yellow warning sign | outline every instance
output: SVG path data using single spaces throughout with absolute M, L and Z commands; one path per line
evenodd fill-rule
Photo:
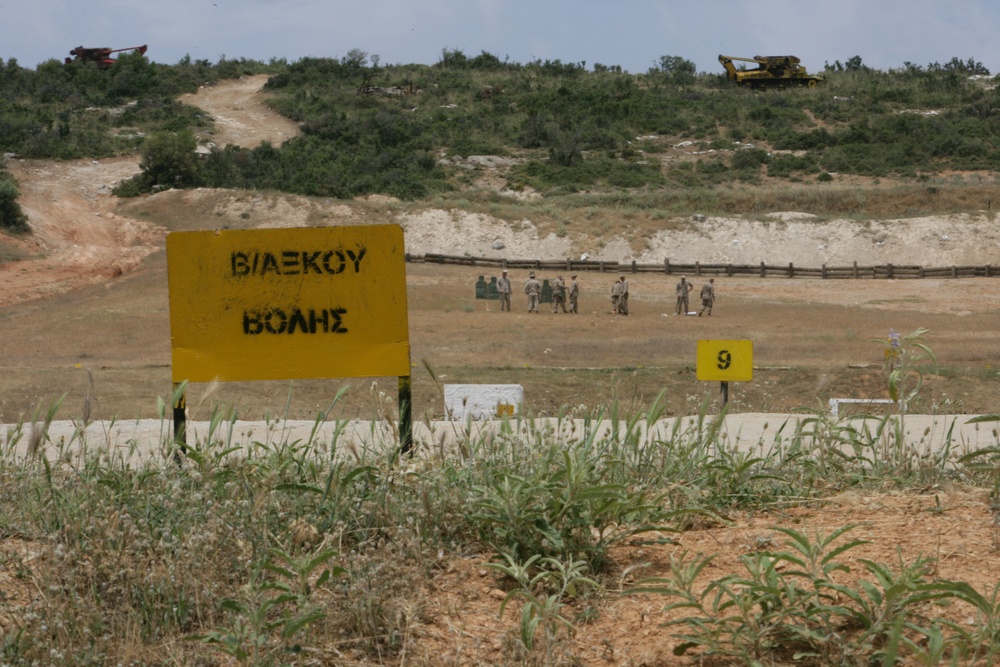
M 717 381 L 728 382 L 751 381 L 753 372 L 753 346 L 751 340 L 699 340 L 697 344 L 697 363 L 696 372 L 698 381 Z
M 275 380 L 338 377 L 409 376 L 410 367 L 403 230 L 397 225 L 176 232 L 166 238 L 172 348 L 172 378 L 176 382 Z

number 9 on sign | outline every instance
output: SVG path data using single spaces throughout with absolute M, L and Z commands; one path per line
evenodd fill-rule
M 753 351 L 752 340 L 699 340 L 697 346 L 697 380 L 702 381 L 720 381 L 724 382 L 751 381 L 753 366 Z

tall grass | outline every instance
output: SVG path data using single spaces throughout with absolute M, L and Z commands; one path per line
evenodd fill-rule
M 0 611 L 11 622 L 0 646 L 0 659 L 7 664 L 194 664 L 227 657 L 241 664 L 284 664 L 348 654 L 354 664 L 403 663 L 415 640 L 411 629 L 425 622 L 424 588 L 434 569 L 455 554 L 478 554 L 494 563 L 498 584 L 509 593 L 502 606 L 520 605 L 515 644 L 504 659 L 511 664 L 569 664 L 577 618 L 570 610 L 616 594 L 609 563 L 619 545 L 670 543 L 692 526 L 722 522 L 726 513 L 803 502 L 848 488 L 882 488 L 888 478 L 901 490 L 953 478 L 993 488 L 997 483 L 996 451 L 968 461 L 945 451 L 929 457 L 904 440 L 889 416 L 863 428 L 817 415 L 779 427 L 771 440 L 747 447 L 728 442 L 718 417 L 702 412 L 664 428 L 662 399 L 644 413 L 628 414 L 615 404 L 590 412 L 569 412 L 550 420 L 519 418 L 488 429 L 468 421 L 430 435 L 410 458 L 398 459 L 383 416 L 360 429 L 340 422 L 329 436 L 317 437 L 319 424 L 332 418 L 336 402 L 318 415 L 311 436 L 295 441 L 283 432 L 280 419 L 257 438 L 242 436 L 235 412 L 219 408 L 204 439 L 193 444 L 179 467 L 167 436 L 157 457 L 114 453 L 106 443 L 52 442 L 47 415 L 9 429 L 0 442 L 1 536 L 24 545 L 20 551 L 5 550 L 7 570 L 16 572 L 31 595 L 4 598 Z M 787 531 L 792 549 L 745 558 L 746 575 L 715 581 L 703 593 L 681 578 L 702 569 L 708 556 L 691 556 L 674 564 L 675 579 L 654 586 L 674 606 L 691 606 L 687 649 L 761 660 L 808 648 L 812 665 L 877 660 L 900 616 L 908 629 L 894 646 L 901 656 L 929 650 L 910 630 L 944 641 L 944 655 L 993 652 L 984 634 L 937 624 L 925 608 L 918 624 L 908 610 L 937 595 L 972 605 L 990 629 L 1000 625 L 994 593 L 934 579 L 924 562 L 863 565 L 873 584 L 850 587 L 832 579 L 851 543 L 834 546 L 847 527 L 815 538 Z M 831 632 L 856 648 L 830 644 Z

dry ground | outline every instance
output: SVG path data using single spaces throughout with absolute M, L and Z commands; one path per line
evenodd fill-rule
M 515 383 L 525 385 L 526 408 L 535 415 L 555 415 L 562 406 L 599 406 L 617 400 L 630 411 L 646 408 L 663 389 L 669 415 L 692 414 L 706 397 L 715 399 L 719 385 L 697 382 L 694 371 L 696 341 L 700 339 L 751 339 L 754 343 L 755 381 L 731 385 L 731 409 L 744 412 L 781 412 L 825 406 L 830 397 L 884 398 L 887 394 L 880 347 L 870 339 L 926 327 L 942 368 L 928 377 L 917 412 L 995 413 L 1000 370 L 994 345 L 998 316 L 993 280 L 855 281 L 717 280 L 719 298 L 712 318 L 673 316 L 673 278 L 649 274 L 632 277 L 632 316 L 612 317 L 608 297 L 611 275 L 583 274 L 580 315 L 527 314 L 523 296 L 516 299 L 513 313 L 498 313 L 497 302 L 474 299 L 475 269 L 414 264 L 407 266 L 415 409 L 418 416 L 441 417 L 444 403 L 426 364 L 441 383 Z M 170 349 L 164 251 L 156 250 L 133 272 L 105 283 L 0 309 L 4 334 L 0 379 L 0 422 L 15 422 L 66 393 L 60 418 L 79 417 L 85 397 L 91 395 L 95 418 L 155 417 L 155 398 L 170 393 Z M 192 419 L 204 419 L 215 404 L 235 406 L 246 419 L 285 414 L 289 382 L 194 385 L 189 395 Z M 326 406 L 344 383 L 353 386 L 336 416 L 369 417 L 378 412 L 368 379 L 295 382 L 289 417 L 309 419 Z M 395 392 L 395 379 L 376 379 L 382 391 Z
M 786 412 L 798 407 L 820 408 L 830 396 L 884 397 L 886 391 L 880 348 L 869 339 L 925 327 L 942 367 L 927 379 L 920 411 L 997 413 L 1000 377 L 995 335 L 1000 321 L 1000 280 L 846 281 L 719 279 L 716 312 L 711 318 L 673 317 L 673 276 L 632 275 L 632 315 L 626 318 L 609 315 L 611 275 L 583 274 L 580 315 L 528 315 L 519 294 L 512 313 L 497 313 L 496 303 L 473 299 L 477 270 L 409 264 L 407 272 L 416 413 L 441 415 L 440 392 L 423 363 L 443 382 L 523 383 L 529 412 L 550 415 L 566 405 L 597 406 L 617 399 L 627 408 L 641 409 L 664 389 L 669 414 L 690 413 L 705 399 L 715 400 L 718 388 L 695 380 L 694 345 L 701 338 L 746 338 L 755 341 L 755 381 L 731 388 L 734 410 Z M 155 417 L 155 397 L 170 392 L 170 347 L 163 239 L 167 229 L 402 221 L 421 251 L 447 252 L 474 237 L 487 244 L 495 237 L 489 222 L 431 212 L 400 217 L 390 201 L 332 202 L 258 193 L 169 192 L 122 205 L 109 195 L 109 185 L 135 171 L 136 157 L 95 162 L 49 163 L 10 161 L 35 231 L 32 236 L 2 240 L 0 257 L 21 259 L 0 264 L 0 423 L 17 422 L 66 393 L 59 418 L 77 417 L 90 394 L 96 418 Z M 707 577 L 735 570 L 738 556 L 773 538 L 776 525 L 823 532 L 857 522 L 856 534 L 873 542 L 852 554 L 890 563 L 924 554 L 937 559 L 937 575 L 991 589 L 1000 571 L 997 530 L 986 493 L 934 488 L 926 496 L 841 496 L 823 503 L 734 518 L 731 526 L 685 532 L 676 546 L 631 546 L 616 550 L 610 587 L 623 589 L 640 576 L 665 575 L 669 554 L 684 549 L 719 554 Z M 495 664 L 505 658 L 514 616 L 497 617 L 502 594 L 480 557 L 447 557 L 428 581 L 425 603 L 414 618 L 411 649 L 399 664 Z M 641 665 L 690 664 L 669 654 L 674 642 L 660 626 L 662 598 L 610 595 L 569 645 L 582 664 Z M 295 130 L 283 124 L 273 135 L 251 117 L 264 118 L 256 79 L 228 89 L 225 84 L 185 100 L 203 106 L 221 122 L 215 141 L 251 143 L 265 138 L 278 143 Z M 189 397 L 193 419 L 202 419 L 216 403 L 236 406 L 246 418 L 286 413 L 288 382 L 194 386 Z M 343 381 L 295 382 L 288 416 L 309 418 L 328 404 Z M 373 416 L 379 398 L 368 380 L 352 380 L 353 390 L 334 416 Z M 765 225 L 752 245 L 775 254 L 768 262 L 785 263 L 797 239 Z M 0 566 L 0 581 L 13 603 L 31 589 Z M 529 247 L 540 254 L 556 237 L 534 239 L 526 222 Z M 936 234 L 958 238 L 954 220 L 942 220 Z M 34 545 L 7 540 L 4 550 L 32 552 Z M 629 248 L 631 244 L 608 238 L 603 252 Z M 420 219 L 440 229 L 434 236 L 421 232 Z M 379 378 L 377 386 L 392 393 L 395 379 Z M 951 610 L 963 624 L 973 621 L 967 610 Z M 994 238 L 979 244 L 989 252 Z

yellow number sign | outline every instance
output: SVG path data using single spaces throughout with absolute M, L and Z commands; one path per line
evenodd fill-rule
M 172 376 L 174 381 L 239 381 L 345 377 L 410 376 L 404 240 L 402 229 L 396 225 L 240 230 L 171 233 L 166 238 L 172 348 Z
M 726 382 L 751 381 L 753 370 L 753 351 L 752 340 L 699 340 L 697 346 L 697 380 L 702 381 L 719 381 Z

